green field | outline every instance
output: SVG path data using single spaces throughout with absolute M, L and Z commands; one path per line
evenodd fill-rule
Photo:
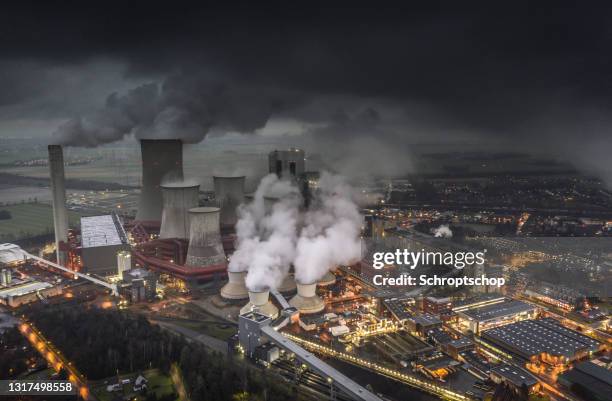
M 0 210 L 7 210 L 11 215 L 11 219 L 5 220 L 0 220 L 0 241 L 4 242 L 17 240 L 44 234 L 49 234 L 53 232 L 53 223 L 52 208 L 50 205 L 41 203 L 28 203 L 16 205 L 0 207 Z M 81 215 L 75 212 L 69 212 L 69 223 L 71 227 L 78 226 Z

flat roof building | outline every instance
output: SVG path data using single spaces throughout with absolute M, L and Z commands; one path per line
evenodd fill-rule
M 108 215 L 81 217 L 81 251 L 84 270 L 90 273 L 104 274 L 117 272 L 117 253 L 129 249 L 126 234 L 118 216 L 115 213 Z
M 576 331 L 568 329 L 551 318 L 535 320 L 527 320 L 504 326 L 493 328 L 482 333 L 482 339 L 526 360 L 534 361 L 538 359 L 551 364 L 564 364 L 586 356 L 590 353 L 603 349 L 603 344 Z
M 538 310 L 537 307 L 518 300 L 506 299 L 504 301 L 490 304 L 483 306 L 465 310 L 458 312 L 459 319 L 462 326 L 475 333 L 479 333 L 484 330 L 522 320 L 534 318 Z

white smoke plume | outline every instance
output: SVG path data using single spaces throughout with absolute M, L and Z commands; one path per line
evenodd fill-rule
M 352 264 L 360 259 L 361 253 L 360 233 L 362 222 L 362 217 L 356 204 L 353 200 L 353 194 L 350 186 L 339 176 L 323 173 L 320 178 L 318 190 L 310 210 L 306 213 L 303 226 L 296 244 L 296 254 L 294 262 L 296 281 L 306 284 L 316 282 L 324 276 L 326 272 L 335 268 L 340 265 Z
M 448 225 L 440 225 L 440 226 L 432 230 L 435 238 L 450 238 L 454 235 Z
M 288 181 L 279 180 L 276 175 L 270 174 L 262 179 L 254 195 L 253 202 L 240 206 L 238 212 L 239 220 L 236 227 L 237 233 L 237 239 L 236 250 L 230 259 L 229 270 L 235 272 L 248 270 L 246 281 L 247 287 L 254 291 L 260 291 L 266 289 L 276 289 L 281 283 L 288 271 L 295 254 L 295 244 L 297 236 L 299 219 L 299 206 L 301 202 L 301 197 L 296 186 Z

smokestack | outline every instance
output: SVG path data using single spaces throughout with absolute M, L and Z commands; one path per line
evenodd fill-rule
M 170 181 L 183 181 L 182 141 L 174 139 L 156 140 L 145 140 L 141 140 L 142 168 L 142 185 L 136 220 L 145 221 L 160 221 L 162 214 L 162 195 L 160 186 L 163 180 Z
M 190 231 L 189 242 L 186 265 L 193 266 L 206 266 L 223 264 L 227 263 L 221 240 L 220 229 L 220 209 L 216 207 L 197 207 L 189 210 L 190 222 Z
M 57 263 L 63 266 L 66 264 L 66 252 L 60 249 L 60 244 L 68 242 L 68 220 L 66 206 L 66 199 L 65 178 L 63 152 L 61 145 L 49 145 L 48 148 L 50 177 L 52 197 L 54 227 L 57 259 Z
M 228 271 L 228 283 L 224 285 L 221 289 L 220 294 L 224 299 L 231 300 L 241 300 L 249 298 L 248 290 L 245 284 L 245 281 L 247 273 L 246 271 L 238 272 L 234 272 Z
M 328 286 L 333 285 L 336 281 L 336 276 L 331 271 L 327 271 L 323 277 L 317 283 L 319 287 L 322 286 Z
M 244 192 L 245 180 L 245 176 L 213 176 L 215 195 L 221 209 L 220 223 L 222 228 L 234 228 L 238 219 L 236 210 L 238 206 L 244 202 L 245 197 Z
M 189 239 L 189 210 L 198 206 L 199 198 L 199 184 L 192 184 L 178 183 L 176 184 L 165 184 L 161 185 L 162 196 L 163 200 L 163 208 L 160 233 L 159 238 L 172 238 Z
M 279 311 L 277 307 L 270 302 L 269 298 L 269 290 L 256 292 L 254 291 L 248 291 L 249 302 L 240 310 L 240 315 L 254 310 L 273 319 L 277 318 L 279 314 Z
M 301 314 L 314 314 L 323 311 L 325 307 L 323 300 L 316 295 L 316 283 L 306 284 L 297 283 L 297 295 L 289 301 L 290 305 L 297 308 Z

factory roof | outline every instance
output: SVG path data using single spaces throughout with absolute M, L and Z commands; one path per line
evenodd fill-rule
M 511 383 L 515 386 L 520 388 L 524 384 L 530 387 L 538 383 L 538 380 L 530 373 L 524 369 L 518 367 L 505 364 L 501 364 L 492 368 L 491 371 L 502 377 L 507 381 Z
M 44 282 L 32 281 L 34 282 L 28 282 L 24 284 L 13 286 L 0 290 L 0 299 L 6 299 L 12 296 L 21 296 L 36 292 L 45 289 L 52 287 L 52 284 Z
M 497 303 L 463 311 L 461 313 L 476 321 L 484 322 L 525 312 L 533 311 L 538 308 L 534 306 L 518 300 L 507 299 L 503 302 Z
M 85 248 L 108 246 L 125 244 L 126 240 L 124 232 L 120 222 L 115 215 L 103 215 L 99 216 L 81 217 L 81 229 L 82 247 Z
M 0 244 L 0 264 L 8 264 L 24 260 L 25 252 L 17 245 L 9 243 Z
M 435 316 L 430 314 L 425 313 L 418 316 L 416 316 L 411 318 L 415 323 L 425 327 L 427 326 L 441 324 L 442 322 L 440 319 Z
M 482 336 L 484 339 L 492 341 L 527 359 L 534 355 L 545 353 L 555 356 L 559 355 L 571 358 L 578 352 L 582 350 L 597 350 L 601 343 L 577 332 L 566 328 L 550 318 L 536 320 L 527 320 L 504 326 L 498 327 L 485 331 Z

